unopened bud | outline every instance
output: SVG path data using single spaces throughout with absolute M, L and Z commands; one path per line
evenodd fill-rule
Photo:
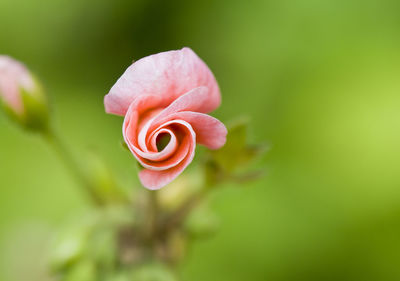
M 21 63 L 8 56 L 0 55 L 0 100 L 7 114 L 14 120 L 24 128 L 39 131 L 45 131 L 48 127 L 48 108 L 46 99 L 40 86 L 27 68 Z

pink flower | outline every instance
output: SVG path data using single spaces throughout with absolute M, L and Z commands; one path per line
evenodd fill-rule
M 21 90 L 24 90 L 26 93 L 34 95 L 37 91 L 36 85 L 30 73 L 23 64 L 15 60 L 8 56 L 0 55 L 0 98 L 6 106 L 14 112 L 18 116 L 24 115 L 24 107 Z
M 126 143 L 132 153 L 144 169 L 139 172 L 139 177 L 143 185 L 150 189 L 159 189 L 174 180 L 193 160 L 196 143 L 202 144 L 211 149 L 218 149 L 225 144 L 227 131 L 224 125 L 216 119 L 206 114 L 219 106 L 221 99 L 218 85 L 212 73 L 204 62 L 188 47 L 181 50 L 164 52 L 146 57 L 141 59 L 130 66 L 111 89 L 104 101 L 106 112 L 124 116 L 123 135 Z M 168 141 L 165 147 L 160 147 L 164 139 Z

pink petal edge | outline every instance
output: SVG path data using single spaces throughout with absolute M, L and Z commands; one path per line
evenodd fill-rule
M 208 87 L 208 101 L 203 110 L 209 112 L 217 108 L 221 101 L 221 97 L 219 88 L 214 76 L 206 64 L 189 48 L 186 47 L 180 50 L 170 51 L 160 53 L 142 58 L 131 65 L 119 79 L 111 89 L 109 93 L 105 96 L 104 101 L 106 112 L 118 115 L 125 115 L 131 103 L 139 96 L 154 95 L 161 97 L 165 106 L 169 104 L 192 89 L 202 86 Z

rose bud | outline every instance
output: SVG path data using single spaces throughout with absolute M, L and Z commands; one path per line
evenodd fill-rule
M 225 144 L 227 131 L 224 125 L 216 119 L 206 114 L 214 110 L 220 105 L 221 97 L 218 85 L 212 73 L 205 63 L 189 48 L 184 48 L 180 50 L 164 52 L 146 57 L 137 61 L 130 66 L 111 89 L 104 101 L 106 112 L 118 115 L 125 116 L 123 127 L 123 134 L 125 142 L 134 156 L 144 168 L 139 173 L 139 179 L 146 188 L 153 189 L 159 189 L 174 180 L 191 162 L 194 156 L 196 143 L 201 144 L 211 149 L 218 149 Z
M 28 129 L 43 131 L 47 129 L 48 125 L 48 109 L 45 97 L 38 83 L 26 67 L 21 63 L 8 56 L 0 55 L 0 100 L 7 114 L 14 120 L 25 128 Z

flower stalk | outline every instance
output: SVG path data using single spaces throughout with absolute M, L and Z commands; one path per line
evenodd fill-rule
M 43 136 L 46 141 L 55 152 L 64 165 L 79 184 L 86 195 L 95 205 L 100 205 L 102 204 L 101 200 L 97 194 L 93 190 L 91 183 L 86 175 L 83 170 L 81 165 L 74 157 L 71 152 L 53 129 L 50 129 L 44 133 L 43 132 Z

